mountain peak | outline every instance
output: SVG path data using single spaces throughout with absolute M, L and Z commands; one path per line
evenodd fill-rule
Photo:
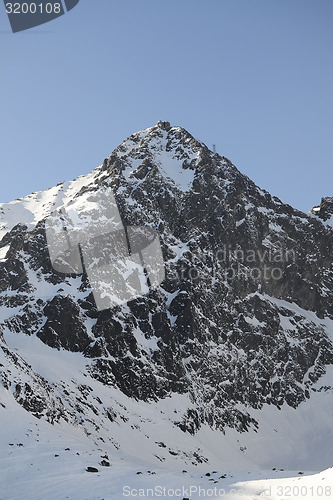
M 301 465 L 298 450 L 301 442 L 303 462 L 328 466 L 333 432 L 324 409 L 332 407 L 333 321 L 332 261 L 333 233 L 317 220 L 284 204 L 254 184 L 228 160 L 216 154 L 182 128 L 163 122 L 130 136 L 97 168 L 89 174 L 0 207 L 0 229 L 4 235 L 0 244 L 0 388 L 3 401 L 0 410 L 10 418 L 8 408 L 20 405 L 26 412 L 25 429 L 30 428 L 30 414 L 53 423 L 72 425 L 108 453 L 125 459 L 145 456 L 146 462 L 207 467 L 207 461 L 222 469 L 229 463 L 229 454 L 219 452 L 232 446 L 245 469 L 244 457 L 256 457 L 256 465 L 270 468 L 277 463 Z M 135 266 L 128 266 L 123 276 L 132 288 L 139 278 L 144 294 L 101 311 L 93 294 L 96 280 L 87 266 L 75 275 L 56 272 L 48 246 L 45 220 L 56 211 L 59 240 L 66 252 L 59 254 L 87 261 L 84 256 L 95 246 L 89 262 L 96 265 L 104 295 L 110 280 L 118 285 L 119 256 L 129 251 Z M 151 285 L 156 262 L 138 242 L 161 244 L 165 279 L 156 286 Z M 318 443 L 306 438 L 314 431 L 309 425 L 314 414 L 321 433 Z M 122 225 L 122 238 L 116 246 L 109 223 Z M 280 436 L 295 450 L 295 455 L 287 458 Z M 112 200 L 116 206 L 110 217 L 105 209 Z M 134 238 L 136 227 L 143 228 L 142 239 Z M 208 426 L 216 446 L 206 442 Z M 133 439 L 147 445 L 128 448 Z M 149 239 L 155 230 L 156 240 Z M 67 213 L 73 224 L 66 222 Z M 257 457 L 257 449 L 265 450 Z
M 157 127 L 161 128 L 165 130 L 169 130 L 171 127 L 170 122 L 166 121 L 158 121 L 157 123 Z
M 183 128 L 176 126 L 171 126 L 169 122 L 159 121 L 156 125 L 131 135 L 117 147 L 105 162 L 102 169 L 111 172 L 113 177 L 120 175 L 129 183 L 140 181 L 148 177 L 158 177 L 170 183 L 175 187 L 185 192 L 189 190 L 193 183 L 195 170 L 202 157 L 209 153 L 208 148 L 201 142 L 197 140 Z

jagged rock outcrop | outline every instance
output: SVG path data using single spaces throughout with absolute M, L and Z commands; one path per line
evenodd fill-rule
M 332 217 L 333 215 L 333 197 L 323 197 L 319 206 L 314 207 L 311 211 L 313 214 L 317 216 L 324 221 L 326 221 Z

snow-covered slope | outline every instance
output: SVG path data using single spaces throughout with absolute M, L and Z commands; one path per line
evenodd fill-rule
M 190 474 L 196 484 L 227 484 L 230 489 L 245 476 L 215 478 L 211 471 L 251 470 L 280 469 L 317 471 L 332 466 L 333 360 L 333 230 L 315 216 L 299 212 L 256 186 L 227 159 L 213 152 L 183 129 L 160 121 L 156 126 L 129 136 L 100 166 L 84 177 L 0 206 L 1 239 L 0 246 L 0 416 L 7 427 L 1 437 L 2 463 L 0 498 L 19 498 L 24 488 L 22 483 L 23 471 L 31 466 L 31 490 L 39 483 L 41 499 L 52 473 L 59 481 L 59 498 L 85 498 L 120 498 L 119 488 L 128 474 L 134 485 L 147 486 L 157 479 L 171 485 Z M 87 275 L 61 275 L 52 269 L 45 234 L 45 219 L 58 209 L 84 214 L 99 192 L 115 197 L 124 226 L 145 226 L 158 232 L 165 262 L 166 279 L 146 295 L 107 310 L 97 310 Z M 249 482 L 249 498 L 258 498 L 261 485 Z M 89 466 L 98 467 L 97 476 L 84 470 Z M 10 486 L 13 480 L 17 486 L 11 497 Z M 103 459 L 113 467 L 100 466 Z M 13 470 L 13 461 L 22 464 Z

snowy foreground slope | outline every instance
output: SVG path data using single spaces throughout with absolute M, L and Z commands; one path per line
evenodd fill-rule
M 331 226 L 331 198 L 324 198 L 320 207 L 305 215 L 260 189 L 225 158 L 214 153 L 183 129 L 161 121 L 158 125 L 130 136 L 92 173 L 13 202 L 0 204 L 0 463 L 0 499 L 116 499 L 125 497 L 224 498 L 328 498 L 332 497 L 333 389 L 333 234 Z M 59 274 L 52 268 L 45 235 L 45 220 L 59 209 L 81 216 L 88 228 L 100 222 L 92 207 L 99 194 L 115 198 L 124 227 L 145 226 L 159 233 L 166 273 L 164 281 L 145 295 L 106 310 L 97 309 L 90 282 L 85 274 Z
M 12 401 L 8 401 L 7 412 L 3 414 L 2 425 L 6 432 L 1 434 L 1 473 L 1 500 L 19 500 L 23 499 L 40 500 L 47 498 L 51 500 L 67 499 L 76 500 L 112 500 L 122 498 L 189 498 L 196 500 L 201 498 L 249 500 L 292 498 L 309 498 L 319 499 L 332 497 L 333 469 L 328 469 L 320 473 L 306 471 L 264 470 L 254 470 L 249 467 L 243 471 L 239 470 L 240 462 L 234 461 L 235 454 L 230 453 L 230 466 L 235 466 L 235 470 L 230 471 L 230 467 L 216 467 L 185 468 L 152 466 L 139 458 L 132 462 L 127 460 L 115 459 L 104 452 L 102 447 L 92 446 L 88 439 L 76 430 L 65 425 L 51 427 L 44 421 L 26 417 L 23 409 L 14 405 Z M 110 458 L 112 463 L 109 468 L 100 466 L 101 461 Z M 91 473 L 86 471 L 88 466 L 97 468 L 99 472 Z M 140 442 L 133 440 L 131 446 L 143 446 Z

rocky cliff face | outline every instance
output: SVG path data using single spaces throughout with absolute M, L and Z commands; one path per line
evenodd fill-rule
M 107 401 L 98 401 L 89 381 L 117 391 L 134 400 L 152 405 L 175 394 L 187 399 L 189 403 L 167 418 L 184 433 L 194 434 L 204 425 L 224 431 L 231 427 L 241 432 L 261 427 L 254 411 L 268 406 L 296 408 L 319 391 L 331 391 L 331 387 L 320 383 L 329 365 L 333 364 L 333 230 L 317 218 L 298 211 L 258 187 L 227 159 L 211 151 L 182 128 L 161 121 L 156 126 L 130 136 L 91 174 L 1 206 L 0 279 L 2 384 L 26 410 L 51 422 L 64 420 L 82 425 L 86 431 L 98 436 L 101 428 L 125 414 Z M 110 309 L 97 310 L 87 275 L 61 275 L 52 269 L 45 234 L 45 219 L 55 208 L 66 207 L 80 211 L 100 188 L 114 194 L 124 226 L 145 226 L 158 232 L 165 262 L 165 280 L 146 295 Z M 24 359 L 24 352 L 13 348 L 24 335 L 60 352 L 69 351 L 80 357 L 87 384 L 79 386 L 59 372 L 59 379 L 52 382 Z M 325 202 L 318 215 L 325 221 L 328 217 Z
M 311 211 L 312 213 L 330 225 L 332 225 L 333 211 L 333 197 L 323 197 L 319 206 L 314 207 Z

